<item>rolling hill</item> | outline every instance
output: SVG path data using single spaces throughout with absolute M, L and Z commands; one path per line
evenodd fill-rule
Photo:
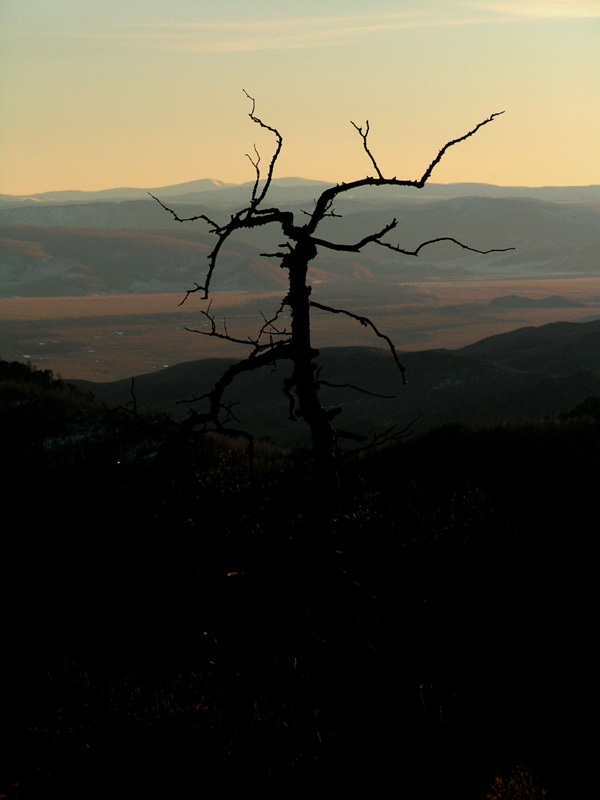
M 351 255 L 321 248 L 314 267 L 330 275 L 356 274 L 365 273 L 371 280 L 391 281 L 466 276 L 584 276 L 600 274 L 600 206 L 582 203 L 557 203 L 528 198 L 465 197 L 425 203 L 391 202 L 367 204 L 349 199 L 337 210 L 342 216 L 325 220 L 322 236 L 334 242 L 353 242 L 397 217 L 400 221 L 398 237 L 403 248 L 415 248 L 419 243 L 439 237 L 454 237 L 480 250 L 513 247 L 512 251 L 485 255 L 467 252 L 445 241 L 428 247 L 416 258 L 397 254 L 371 244 L 363 253 Z M 31 296 L 137 293 L 179 290 L 197 280 L 215 240 L 202 222 L 181 226 L 152 200 L 136 200 L 121 202 L 72 203 L 67 205 L 44 204 L 0 211 L 0 296 Z M 261 291 L 282 286 L 281 274 L 276 263 L 261 254 L 277 250 L 281 236 L 278 225 L 240 232 L 241 240 L 229 240 L 221 255 L 216 280 L 222 280 L 222 289 Z M 203 213 L 217 220 L 224 219 L 224 210 L 203 205 L 173 205 L 181 216 Z

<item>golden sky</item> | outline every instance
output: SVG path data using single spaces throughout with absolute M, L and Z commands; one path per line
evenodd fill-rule
M 275 176 L 350 181 L 374 172 L 351 121 L 371 124 L 370 144 L 384 175 L 417 179 L 445 141 L 462 134 L 495 111 L 507 112 L 472 138 L 450 151 L 431 177 L 433 182 L 477 181 L 507 185 L 561 185 L 600 184 L 600 0 L 523 0 L 519 2 L 424 0 L 219 0 L 0 0 L 0 193 L 20 194 L 62 189 L 99 189 L 120 186 L 154 187 L 207 177 L 237 183 L 254 179 L 253 169 L 245 155 L 256 144 L 266 164 L 272 150 L 272 139 L 248 120 L 249 103 L 242 89 L 256 97 L 258 115 L 281 131 L 285 143 Z

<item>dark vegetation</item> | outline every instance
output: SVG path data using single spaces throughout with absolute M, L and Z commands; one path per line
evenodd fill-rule
M 8 742 L 0 754 L 0 797 L 21 798 L 185 797 L 231 789 L 347 789 L 425 798 L 577 798 L 586 796 L 585 773 L 592 764 L 595 678 L 592 656 L 600 436 L 597 400 L 590 400 L 562 418 L 511 426 L 443 428 L 344 463 L 338 508 L 328 519 L 314 503 L 306 452 L 257 443 L 253 472 L 242 442 L 208 435 L 185 437 L 168 417 L 142 417 L 124 409 L 109 411 L 69 385 L 16 363 L 0 363 L 4 521 L 1 548 L 3 628 L 0 724 Z

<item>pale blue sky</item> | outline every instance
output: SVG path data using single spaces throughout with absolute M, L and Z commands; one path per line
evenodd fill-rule
M 350 121 L 371 121 L 371 145 L 385 174 L 418 177 L 442 144 L 498 110 L 507 113 L 447 156 L 431 178 L 436 182 L 469 181 L 532 185 L 600 183 L 600 1 L 526 0 L 519 2 L 461 2 L 433 0 L 306 0 L 292 4 L 271 0 L 43 0 L 0 0 L 0 193 L 24 193 L 66 188 L 95 189 L 126 185 L 152 187 L 210 176 L 235 183 L 254 178 L 245 154 L 256 143 L 266 161 L 272 140 L 249 121 L 243 88 L 257 98 L 257 113 L 281 130 L 285 144 L 276 174 L 347 181 L 373 172 Z

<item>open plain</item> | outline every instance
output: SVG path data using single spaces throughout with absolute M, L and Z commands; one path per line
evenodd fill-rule
M 0 312 L 3 322 L 0 338 L 0 356 L 6 360 L 30 361 L 41 369 L 50 369 L 63 377 L 107 382 L 157 370 L 180 362 L 211 357 L 243 357 L 244 346 L 189 332 L 185 329 L 208 330 L 200 311 L 208 306 L 195 295 L 181 305 L 182 293 L 69 297 L 0 298 Z M 336 298 L 336 303 L 356 313 L 369 315 L 381 331 L 390 336 L 400 351 L 461 347 L 485 337 L 527 326 L 537 326 L 557 321 L 587 322 L 600 316 L 600 277 L 509 278 L 504 279 L 473 277 L 464 280 L 426 281 L 381 287 L 357 280 L 350 295 Z M 218 323 L 224 319 L 230 333 L 244 337 L 254 334 L 262 323 L 261 315 L 276 311 L 282 293 L 219 292 L 214 296 L 211 309 Z M 318 346 L 383 346 L 374 334 L 353 320 L 316 312 L 312 323 Z M 489 305 L 495 298 L 527 297 L 531 304 L 518 307 L 509 301 Z M 326 290 L 326 303 L 336 289 Z M 317 285 L 314 297 L 321 299 Z

